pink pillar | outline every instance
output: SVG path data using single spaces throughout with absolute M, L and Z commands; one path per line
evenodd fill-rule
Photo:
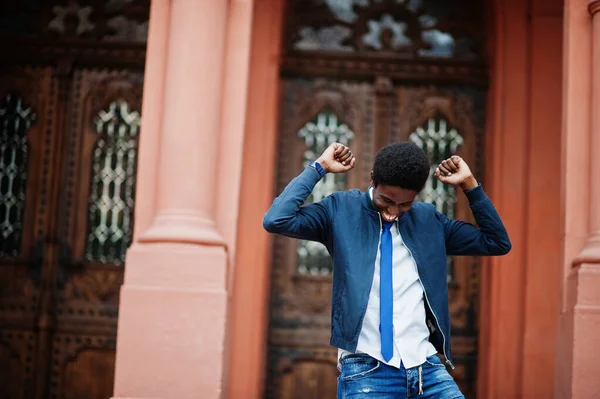
M 227 0 L 152 1 L 143 110 L 144 120 L 141 136 L 140 181 L 137 192 L 135 240 L 127 255 L 125 281 L 121 291 L 114 395 L 119 398 L 214 399 L 221 398 L 227 309 L 226 275 L 227 261 L 225 241 L 215 227 L 215 204 L 219 189 L 217 180 L 225 47 L 228 5 Z M 237 209 L 237 201 L 232 200 L 232 210 Z
M 592 76 L 591 115 L 590 160 L 591 164 L 590 173 L 590 233 L 587 241 L 582 251 L 576 259 L 574 264 L 596 264 L 600 263 L 600 0 L 590 0 L 588 9 L 592 17 Z
M 168 44 L 160 156 L 159 185 L 156 194 L 158 211 L 150 228 L 139 240 L 145 242 L 185 242 L 205 244 L 222 244 L 224 239 L 215 231 L 214 206 L 216 194 L 217 159 L 222 89 L 222 73 L 224 62 L 224 45 L 226 29 L 227 0 L 179 0 L 171 2 L 170 26 Z
M 563 304 L 559 321 L 559 331 L 555 397 L 582 399 L 600 397 L 600 385 L 598 379 L 600 368 L 597 358 L 597 353 L 600 346 L 600 234 L 600 151 L 600 12 L 600 0 L 572 0 L 565 3 L 565 69 L 563 139 L 563 220 L 565 269 L 563 285 Z

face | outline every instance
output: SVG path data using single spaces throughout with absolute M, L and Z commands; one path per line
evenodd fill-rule
M 373 187 L 373 202 L 374 206 L 381 216 L 384 221 L 391 222 L 410 210 L 418 192 L 396 186 L 380 184 Z

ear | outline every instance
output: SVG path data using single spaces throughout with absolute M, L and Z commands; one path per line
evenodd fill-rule
M 373 171 L 371 171 L 370 174 L 370 182 L 369 184 L 374 187 L 375 187 L 373 180 Z

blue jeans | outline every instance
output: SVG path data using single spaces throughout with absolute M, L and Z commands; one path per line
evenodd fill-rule
M 413 398 L 418 399 L 456 399 L 464 397 L 441 361 L 437 356 L 430 356 L 425 363 L 420 366 L 407 369 L 402 365 L 400 369 L 389 366 L 364 354 L 352 354 L 341 359 L 341 373 L 338 379 L 338 386 L 337 399 L 366 399 L 370 398 L 387 399 Z

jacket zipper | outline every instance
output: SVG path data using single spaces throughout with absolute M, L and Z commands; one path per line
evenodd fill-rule
M 443 339 L 443 348 L 444 356 L 446 359 L 445 363 L 449 365 L 452 369 L 456 369 L 452 363 L 448 358 L 446 350 L 446 339 L 442 329 L 441 328 L 437 317 L 428 299 L 426 291 L 424 286 L 421 280 L 419 270 L 415 260 L 410 249 L 406 243 L 403 238 L 404 247 L 405 246 L 412 258 L 418 273 L 419 279 L 419 283 L 421 284 L 427 305 L 431 311 L 433 315 L 436 322 L 436 326 L 442 335 Z M 398 228 L 399 230 L 399 225 Z
M 418 266 L 410 249 L 403 238 L 402 240 L 403 243 L 410 255 L 417 269 L 418 278 L 424 294 L 426 303 L 434 317 L 438 329 L 442 335 L 443 339 L 443 354 L 446 359 L 445 363 L 451 367 L 454 371 L 455 367 L 453 364 L 448 358 L 446 351 L 446 339 L 442 329 L 441 328 L 437 317 L 428 299 L 426 291 L 424 286 L 421 280 L 419 271 Z M 381 215 L 377 212 L 380 225 L 380 235 L 383 228 L 383 224 Z M 400 219 L 395 221 L 398 232 L 399 228 Z

